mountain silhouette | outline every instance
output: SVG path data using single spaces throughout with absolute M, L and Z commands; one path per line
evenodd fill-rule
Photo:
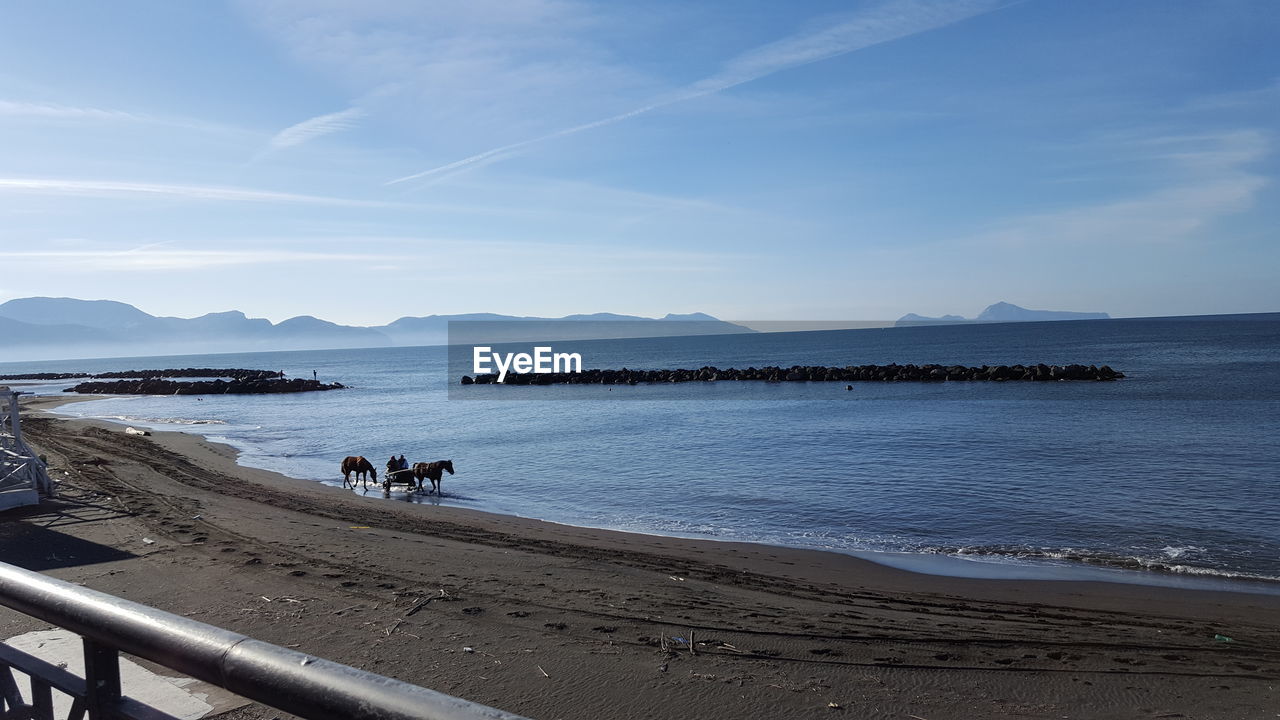
M 1038 310 L 1031 310 L 1003 301 L 988 306 L 975 319 L 969 319 L 956 315 L 946 315 L 939 317 L 928 317 L 910 313 L 897 320 L 896 326 L 942 325 L 947 324 L 980 323 L 1031 322 L 1045 321 L 1110 319 L 1110 314 L 1103 312 L 1081 312 Z

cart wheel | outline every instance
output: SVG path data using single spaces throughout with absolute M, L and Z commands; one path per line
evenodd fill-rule
M 390 480 L 385 480 L 383 484 L 384 490 L 389 491 L 391 487 L 391 483 Z

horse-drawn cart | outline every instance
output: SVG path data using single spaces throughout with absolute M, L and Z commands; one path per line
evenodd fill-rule
M 422 491 L 424 487 L 423 480 L 430 480 L 434 492 L 439 496 L 442 477 L 444 472 L 454 475 L 454 468 L 451 460 L 442 460 L 428 463 L 424 462 L 415 463 L 412 468 L 393 470 L 389 470 L 384 477 L 383 484 L 384 490 L 390 491 L 392 484 L 407 484 L 410 490 Z
M 421 483 L 419 479 L 415 477 L 414 469 L 409 468 L 392 471 L 388 471 L 384 477 L 383 484 L 384 490 L 390 490 L 393 484 L 407 484 L 410 489 L 421 489 Z
M 424 490 L 424 480 L 431 480 L 432 490 L 439 496 L 441 480 L 445 471 L 451 475 L 455 472 L 451 460 L 440 460 L 433 462 L 421 462 L 414 464 L 412 468 L 391 469 L 390 462 L 382 483 L 384 491 L 390 491 L 392 484 L 407 484 L 410 490 Z M 377 483 L 377 472 L 364 456 L 348 456 L 342 461 L 341 468 L 344 478 L 344 487 L 350 485 L 354 490 L 355 484 L 351 477 L 353 473 L 366 490 L 370 476 Z

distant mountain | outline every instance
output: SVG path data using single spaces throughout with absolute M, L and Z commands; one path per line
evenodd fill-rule
M 962 316 L 954 315 L 946 315 L 939 317 L 927 317 L 912 313 L 908 313 L 897 321 L 897 325 L 919 325 L 924 324 L 933 325 L 963 323 L 972 322 Z
M 451 315 L 435 315 L 423 317 L 403 317 L 385 326 L 373 328 L 390 336 L 399 345 L 434 345 L 450 343 L 460 344 L 655 337 L 750 333 L 757 332 L 744 326 L 722 321 L 704 313 L 670 314 L 660 319 L 610 313 L 576 314 L 554 318 L 508 316 L 484 313 Z
M 28 323 L 0 316 L 0 349 L 7 347 L 54 344 L 64 343 L 68 338 L 79 338 L 92 342 L 107 342 L 112 338 L 111 333 L 81 325 L 63 324 L 42 324 Z M 0 355 L 0 360 L 7 359 Z
M 107 330 L 123 330 L 152 326 L 160 320 L 128 304 L 106 300 L 89 301 L 67 298 L 31 297 L 11 300 L 0 305 L 0 316 L 34 325 L 75 324 Z
M 101 357 L 222 352 L 404 346 L 446 344 L 450 321 L 485 321 L 485 342 L 584 339 L 755 332 L 748 328 L 718 320 L 706 314 L 668 315 L 661 319 L 605 313 L 569 316 L 557 319 L 509 316 L 487 313 L 403 317 L 387 325 L 375 327 L 344 326 L 311 316 L 299 316 L 274 324 L 264 318 L 250 318 L 240 311 L 214 312 L 194 318 L 156 317 L 120 301 L 34 297 L 17 299 L 0 304 L 0 361 L 68 357 Z
M 1036 322 L 1042 321 L 1110 319 L 1109 314 L 1102 312 L 1083 312 L 1032 310 L 1005 302 L 998 302 L 989 306 L 973 320 L 955 315 L 945 315 L 941 317 L 926 317 L 911 313 L 905 315 L 896 322 L 895 326 L 941 325 L 949 324 L 976 323 Z

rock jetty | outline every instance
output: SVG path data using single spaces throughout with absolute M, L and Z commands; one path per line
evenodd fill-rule
M 310 379 L 277 379 L 242 380 L 180 381 L 152 379 L 84 382 L 63 391 L 88 394 L 187 395 L 214 394 L 257 394 L 292 393 L 341 389 L 346 387 L 340 383 L 323 383 Z
M 234 368 L 226 369 L 212 368 L 184 368 L 180 369 L 162 369 L 140 370 L 114 371 L 95 374 L 91 377 L 102 378 L 225 378 L 240 380 L 250 380 L 281 379 L 282 375 L 281 371 Z
M 157 378 L 224 378 L 246 380 L 280 378 L 280 371 L 245 369 L 185 368 L 183 369 L 161 369 L 114 371 L 95 373 L 82 372 L 42 373 L 32 373 L 5 375 L 0 375 L 0 380 L 55 380 L 93 378 L 134 378 L 138 379 Z
M 280 371 L 236 369 L 186 368 L 180 369 L 116 371 L 94 375 L 95 380 L 81 383 L 63 391 L 88 394 L 189 395 L 208 394 L 262 394 L 322 391 L 345 388 L 341 383 L 321 383 L 314 379 L 294 378 L 286 379 Z M 212 380 L 188 380 L 199 377 L 217 378 Z M 127 378 L 118 380 L 100 380 L 100 378 Z M 184 378 L 176 380 L 165 378 Z
M 994 365 L 973 366 L 928 364 L 891 364 L 836 367 L 814 366 L 728 368 L 722 369 L 710 366 L 694 369 L 637 370 L 633 369 L 591 369 L 579 373 L 507 374 L 504 384 L 515 385 L 589 384 L 623 384 L 734 381 L 797 382 L 926 382 L 963 381 L 1113 381 L 1125 376 L 1106 365 Z M 474 377 L 463 375 L 461 385 L 497 384 L 497 374 L 482 374 Z
M 91 373 L 25 373 L 23 374 L 18 374 L 0 375 L 0 381 L 19 380 L 60 380 L 86 378 L 93 377 Z

